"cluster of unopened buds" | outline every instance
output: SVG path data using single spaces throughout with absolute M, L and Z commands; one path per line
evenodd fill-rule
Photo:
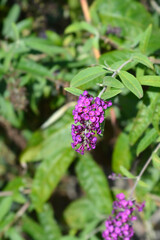
M 145 204 L 144 202 L 140 204 L 136 203 L 136 201 L 130 200 L 125 199 L 125 195 L 122 193 L 116 195 L 117 200 L 113 202 L 113 209 L 112 214 L 105 223 L 106 228 L 103 232 L 102 235 L 105 240 L 119 240 L 121 239 L 126 240 L 130 240 L 134 234 L 134 230 L 132 225 L 133 221 L 137 220 L 137 218 L 134 214 L 137 209 L 139 212 L 143 211 L 144 206 L 145 208 Z
M 85 150 L 90 151 L 88 150 L 95 149 L 97 140 L 96 134 L 101 134 L 101 130 L 100 125 L 104 120 L 104 110 L 111 106 L 113 104 L 109 101 L 105 101 L 98 97 L 94 98 L 90 95 L 89 95 L 87 91 L 83 91 L 83 95 L 80 95 L 76 106 L 74 110 L 73 109 L 74 120 L 76 125 L 72 124 L 72 137 L 73 141 L 71 145 L 74 149 L 75 148 L 77 152 L 83 155 Z

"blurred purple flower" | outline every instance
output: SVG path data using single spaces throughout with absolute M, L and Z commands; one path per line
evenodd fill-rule
M 143 211 L 143 210 L 145 206 L 145 202 L 138 204 L 134 201 L 128 200 L 126 199 L 124 194 L 122 193 L 120 193 L 116 195 L 116 198 L 117 200 L 113 202 L 113 207 L 112 214 L 105 223 L 106 229 L 103 231 L 102 236 L 105 240 L 117 240 L 121 239 L 126 240 L 130 240 L 133 235 L 134 235 L 134 231 L 132 222 L 136 220 L 137 220 L 137 218 L 134 214 L 134 213 L 136 209 L 140 212 Z

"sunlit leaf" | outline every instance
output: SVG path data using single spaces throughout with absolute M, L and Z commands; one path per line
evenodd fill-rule
M 152 160 L 154 167 L 160 170 L 160 158 L 157 153 L 153 153 L 152 156 Z
M 22 220 L 22 227 L 23 231 L 30 235 L 34 240 L 42 240 L 46 239 L 45 236 L 45 234 L 43 228 L 36 222 L 31 218 L 27 216 L 24 216 Z
M 158 135 L 157 131 L 153 128 L 154 129 L 150 129 L 141 140 L 138 145 L 137 150 L 137 155 L 138 155 L 143 151 L 153 142 L 154 142 Z
M 105 100 L 108 99 L 109 99 L 119 94 L 120 92 L 121 94 L 121 90 L 117 90 L 111 89 L 110 90 L 106 90 L 102 95 L 101 98 Z
M 48 43 L 45 39 L 35 38 L 27 38 L 29 39 L 25 39 L 25 44 L 32 49 L 42 52 L 43 52 L 49 55 L 50 56 L 54 57 L 55 54 L 62 54 L 66 53 L 66 49 L 58 46 L 53 46 L 53 45 Z
M 138 112 L 137 115 L 134 120 L 133 125 L 131 129 L 129 134 L 130 142 L 132 145 L 136 143 L 136 142 L 142 135 L 152 121 L 153 116 L 155 109 L 156 104 L 158 99 L 159 99 L 159 93 L 154 92 L 150 92 L 153 93 L 153 94 L 150 105 L 148 106 L 141 104 Z
M 23 238 L 21 233 L 14 227 L 8 229 L 6 234 L 4 235 L 7 237 L 11 240 L 24 240 L 24 238 Z
M 69 87 L 65 88 L 66 91 L 74 95 L 79 96 L 81 94 L 83 94 L 83 91 L 79 89 L 72 87 Z
M 89 23 L 85 22 L 78 22 L 74 23 L 70 25 L 66 28 L 65 33 L 68 34 L 74 32 L 78 32 L 82 30 L 84 30 L 93 34 L 98 34 L 98 32 L 96 28 Z
M 28 73 L 32 75 L 38 77 L 36 76 L 41 76 L 45 77 L 49 76 L 49 77 L 53 78 L 53 77 L 49 70 L 45 67 L 40 64 L 37 63 L 31 60 L 26 59 L 22 58 L 19 63 L 17 67 L 18 69 Z
M 38 215 L 39 219 L 44 231 L 46 237 L 45 240 L 59 240 L 61 236 L 61 233 L 58 225 L 54 218 L 53 213 L 52 207 L 48 204 L 45 204 L 43 207 L 42 213 L 41 211 Z
M 85 198 L 81 198 L 73 202 L 66 208 L 64 212 L 64 216 L 65 220 L 70 227 L 76 229 L 81 229 L 86 226 L 87 223 L 92 221 L 93 220 L 97 217 L 97 213 L 92 202 Z
M 114 78 L 109 76 L 107 76 L 103 79 L 104 85 L 110 86 L 108 87 L 120 88 L 124 88 L 124 86 L 121 82 Z
M 90 8 L 92 19 L 93 22 L 98 25 L 100 20 L 102 25 L 103 25 L 107 28 L 109 26 L 115 27 L 119 27 L 121 30 L 121 35 L 127 38 L 127 39 L 129 43 L 130 44 L 134 42 L 136 37 L 140 35 L 148 26 L 149 24 L 153 22 L 151 15 L 149 13 L 142 4 L 136 1 L 126 0 L 119 0 L 118 3 L 118 7 L 117 4 L 117 0 L 101 0 L 99 1 L 94 1 Z
M 121 165 L 120 168 L 120 170 L 122 174 L 130 179 L 131 179 L 134 178 L 132 179 L 136 178 L 133 174 L 128 171 L 125 167 Z
M 0 233 L 7 227 L 11 225 L 12 224 L 14 219 L 15 219 L 15 213 L 11 212 L 10 213 L 6 215 L 6 217 L 2 220 L 4 221 L 0 221 Z
M 155 109 L 153 114 L 152 123 L 154 127 L 157 131 L 158 133 L 160 129 L 160 96 L 157 101 Z
M 160 76 L 150 75 L 144 75 L 146 76 L 142 76 L 138 77 L 139 82 L 143 85 L 156 87 L 160 87 Z
M 114 172 L 119 173 L 120 169 L 120 166 L 123 165 L 126 169 L 130 169 L 131 165 L 132 156 L 130 151 L 129 136 L 127 134 L 123 133 L 121 133 L 118 137 L 116 143 L 114 147 L 114 149 L 112 157 L 112 168 Z
M 70 236 L 65 236 L 59 239 L 62 240 L 81 240 L 81 239 L 76 237 Z
M 73 160 L 74 155 L 74 151 L 70 148 L 67 148 L 61 152 L 58 152 L 54 155 L 41 163 L 36 172 L 36 174 L 32 184 L 32 190 L 31 197 L 34 205 L 37 210 L 41 211 L 42 209 L 43 204 L 50 196 L 59 182 L 62 177 L 65 173 L 70 164 Z
M 120 71 L 119 75 L 124 85 L 139 98 L 142 98 L 143 94 L 143 90 L 138 80 L 131 74 L 125 71 Z
M 12 23 L 15 23 L 17 20 L 20 14 L 20 6 L 18 4 L 14 4 L 11 8 L 7 16 L 4 21 L 3 28 L 2 32 L 5 37 L 10 37 L 10 35 L 12 31 Z
M 152 28 L 152 26 L 151 23 L 143 34 L 141 39 L 139 47 L 142 53 L 146 53 L 148 46 L 149 41 L 151 36 Z
M 81 71 L 76 75 L 75 76 L 72 80 L 71 83 L 71 87 L 77 87 L 94 80 L 95 79 L 100 76 L 105 74 L 106 72 L 102 67 L 98 66 L 94 67 L 87 68 Z
M 77 165 L 76 170 L 79 182 L 82 187 L 86 193 L 87 196 L 94 205 L 96 209 L 103 213 L 107 213 L 110 212 L 111 207 L 112 203 L 112 200 L 107 180 L 103 172 L 97 164 L 93 160 L 89 154 L 85 154 L 79 161 Z
M 29 145 L 22 154 L 20 160 L 22 162 L 27 162 L 34 161 L 43 160 L 47 158 L 52 158 L 53 154 L 54 156 L 56 152 L 58 152 L 62 151 L 71 146 L 71 140 L 72 142 L 71 135 L 71 125 L 73 122 L 72 114 L 70 110 L 64 114 L 62 118 L 58 119 L 54 124 L 47 128 L 43 130 L 36 132 L 33 136 Z
M 148 57 L 140 53 L 134 53 L 132 56 L 132 58 L 138 62 L 139 63 L 141 63 L 146 66 L 152 69 L 153 69 L 153 65 L 148 58 Z
M 6 197 L 2 199 L 0 199 L 1 200 L 0 203 L 0 210 L 1 208 L 0 215 L 0 221 L 2 221 L 5 216 L 10 210 L 12 203 L 12 197 L 10 196 L 8 197 Z

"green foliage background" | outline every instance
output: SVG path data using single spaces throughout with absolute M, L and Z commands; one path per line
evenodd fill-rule
M 125 0 L 99 0 L 89 1 L 91 24 L 85 21 L 79 0 L 70 0 L 66 1 L 20 0 L 12 1 L 0 0 L 0 132 L 0 239 L 9 240 L 88 240 L 102 240 L 101 232 L 104 228 L 104 221 L 111 212 L 115 194 L 121 192 L 128 194 L 136 178 L 146 161 L 160 141 L 160 43 L 159 10 L 147 1 Z M 98 95 L 103 86 L 107 86 L 107 91 L 102 95 L 102 99 L 111 99 L 113 103 L 112 109 L 117 122 L 113 123 L 110 110 L 106 110 L 106 120 L 104 128 L 104 136 L 100 136 L 95 150 L 82 156 L 78 155 L 71 147 L 71 125 L 73 121 L 72 111 L 80 94 L 86 89 L 94 96 Z M 140 217 L 140 223 L 150 240 L 156 234 L 156 230 L 160 225 L 152 222 L 160 204 L 160 159 L 159 152 L 152 154 L 152 162 L 136 188 L 135 197 L 138 201 L 146 200 L 146 210 Z M 111 172 L 120 173 L 130 179 L 126 180 L 108 181 L 107 177 Z M 117 69 L 128 60 L 132 60 L 120 70 L 115 78 L 111 77 L 112 71 Z M 136 233 L 135 239 L 141 239 L 145 234 L 135 229 Z M 95 58 L 93 49 L 101 53 L 99 59 Z

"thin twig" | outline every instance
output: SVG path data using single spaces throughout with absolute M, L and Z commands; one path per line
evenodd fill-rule
M 5 197 L 10 196 L 14 193 L 10 191 L 2 191 L 4 192 L 0 192 L 0 197 Z
M 159 143 L 147 161 L 141 171 L 137 177 L 136 181 L 132 189 L 130 194 L 130 198 L 132 198 L 132 197 L 137 185 L 141 178 L 146 169 L 150 163 L 152 159 L 153 153 L 155 153 L 159 150 L 160 146 L 160 145 Z
M 160 7 L 156 2 L 155 0 L 151 0 L 151 4 L 154 10 L 160 15 Z
M 109 38 L 105 36 L 100 36 L 100 39 L 104 41 L 105 44 L 109 44 L 110 46 L 116 49 L 120 49 L 118 45 L 113 41 Z
M 70 102 L 66 104 L 59 109 L 48 118 L 50 119 L 46 119 L 48 120 L 44 123 L 43 124 L 41 127 L 41 129 L 44 129 L 48 127 L 56 121 L 61 117 L 62 117 L 65 112 L 71 107 L 76 105 L 76 103 L 77 102 L 74 101 Z
M 91 23 L 91 18 L 89 10 L 89 8 L 87 0 L 80 0 L 81 7 L 83 12 L 84 16 L 86 22 Z M 100 57 L 100 53 L 99 49 L 98 49 L 94 47 L 92 49 L 94 56 L 96 60 Z M 93 37 L 92 33 L 90 37 L 92 38 Z
M 4 233 L 8 231 L 8 230 L 19 218 L 23 216 L 23 215 L 27 210 L 30 204 L 29 202 L 26 202 L 18 211 L 15 216 L 13 220 L 12 219 L 12 223 L 11 221 L 8 225 L 7 224 L 3 230 L 4 231 L 0 233 L 0 238 L 3 237 Z
M 11 191 L 3 191 L 1 192 L 0 190 L 0 197 L 4 197 L 11 196 L 15 193 Z M 29 189 L 25 189 L 21 191 L 20 192 L 20 193 L 28 195 L 26 194 L 30 194 L 31 190 Z
M 86 20 L 86 22 L 90 23 L 91 21 L 90 13 L 89 12 L 89 8 L 87 0 L 80 0 L 81 5 L 85 20 Z
M 113 77 L 113 78 L 119 73 L 122 68 L 130 62 L 133 60 L 131 59 L 128 60 L 121 65 L 117 70 L 115 70 L 111 77 Z M 100 98 L 105 91 L 106 91 L 107 87 L 108 86 L 104 86 L 104 87 L 100 93 L 99 93 L 98 97 Z
M 149 57 L 149 60 L 154 64 L 160 64 L 160 59 L 157 59 L 153 57 Z

